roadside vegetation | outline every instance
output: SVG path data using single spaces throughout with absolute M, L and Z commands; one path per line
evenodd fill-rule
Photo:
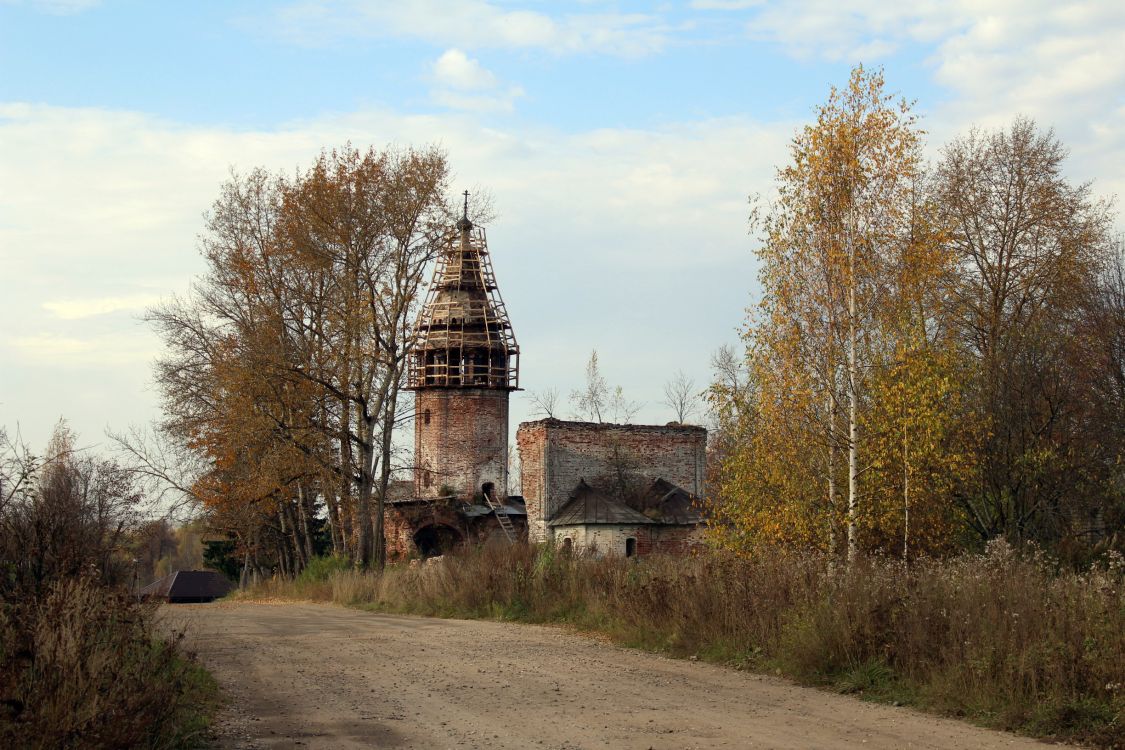
M 75 436 L 61 422 L 44 457 L 35 456 L 0 433 L 0 748 L 185 748 L 200 745 L 219 692 L 210 675 L 180 648 L 180 635 L 171 634 L 158 617 L 157 604 L 139 603 L 128 590 L 136 568 L 129 549 L 139 522 L 139 496 L 131 473 L 112 461 L 95 458 L 76 448 Z
M 1044 555 L 1016 553 L 1007 543 L 995 542 L 982 554 L 967 554 L 944 560 L 918 560 L 908 566 L 897 560 L 861 557 L 850 567 L 835 565 L 824 555 L 776 553 L 749 556 L 709 553 L 689 558 L 599 558 L 565 554 L 552 547 L 498 546 L 467 550 L 427 564 L 388 567 L 383 574 L 358 572 L 341 560 L 318 559 L 298 578 L 267 580 L 246 595 L 331 602 L 383 612 L 566 625 L 606 635 L 624 645 L 788 676 L 802 683 L 966 719 L 989 727 L 1110 748 L 1125 744 L 1125 607 L 1122 600 L 1125 566 L 1119 557 L 1080 573 L 1061 567 Z

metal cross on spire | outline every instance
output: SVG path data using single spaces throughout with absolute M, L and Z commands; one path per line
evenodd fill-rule
M 469 191 L 465 190 L 463 194 L 464 196 L 464 202 L 463 217 L 457 222 L 456 227 L 463 232 L 473 229 L 473 224 L 468 218 L 467 213 L 468 209 L 467 205 L 469 196 Z

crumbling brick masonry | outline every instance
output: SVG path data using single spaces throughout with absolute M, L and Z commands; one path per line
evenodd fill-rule
M 581 480 L 611 482 L 618 476 L 650 481 L 661 478 L 681 488 L 697 499 L 703 495 L 706 443 L 706 430 L 702 427 L 673 424 L 663 426 L 647 425 L 626 425 L 574 422 L 547 419 L 521 424 L 517 432 L 517 443 L 520 455 L 522 489 L 526 504 L 530 541 L 546 541 L 549 537 L 548 522 L 568 499 L 571 492 Z M 639 554 L 645 547 L 658 548 L 680 546 L 673 537 L 684 536 L 689 532 L 667 529 L 668 545 L 652 543 L 651 531 L 636 536 Z M 611 533 L 606 529 L 596 533 Z

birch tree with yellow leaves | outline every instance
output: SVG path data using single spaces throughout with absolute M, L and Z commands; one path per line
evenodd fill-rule
M 882 74 L 856 67 L 845 89 L 833 89 L 814 121 L 799 132 L 790 146 L 791 163 L 777 172 L 777 200 L 762 220 L 763 244 L 758 251 L 763 298 L 744 329 L 755 407 L 741 410 L 738 447 L 728 453 L 720 474 L 722 503 L 715 509 L 722 522 L 714 526 L 720 542 L 741 548 L 761 542 L 808 543 L 835 554 L 842 537 L 849 561 L 863 549 L 884 548 L 889 528 L 885 512 L 889 470 L 904 469 L 904 481 L 893 483 L 895 493 L 902 492 L 901 529 L 909 528 L 911 472 L 923 464 L 916 452 L 946 442 L 941 384 L 946 362 L 939 342 L 930 341 L 931 322 L 951 263 L 918 187 L 922 183 L 921 134 L 909 103 L 885 93 Z M 890 435 L 897 436 L 898 459 L 889 453 Z M 932 516 L 914 511 L 915 524 Z M 915 509 L 922 500 L 915 489 Z

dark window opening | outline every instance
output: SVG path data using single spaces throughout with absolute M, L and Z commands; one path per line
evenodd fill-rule
M 562 546 L 562 551 L 566 554 L 571 554 L 573 546 L 573 541 L 571 537 L 567 537 L 563 539 Z
M 425 409 L 423 415 L 423 421 L 425 425 L 429 425 L 431 421 L 431 413 L 430 409 Z
M 425 557 L 433 557 L 440 556 L 453 551 L 463 540 L 461 533 L 452 527 L 442 524 L 432 524 L 419 529 L 413 536 L 413 540 L 420 554 Z
M 428 470 L 423 470 L 423 485 L 427 488 L 431 486 L 432 480 L 431 472 Z
M 494 497 L 494 484 L 491 482 L 485 482 L 482 486 L 482 492 L 485 497 Z
M 625 546 L 625 553 L 626 557 L 632 557 L 636 555 L 636 538 L 627 538 Z

